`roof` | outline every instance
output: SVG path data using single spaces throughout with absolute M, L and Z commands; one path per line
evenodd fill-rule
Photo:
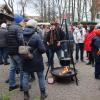
M 0 5 L 0 11 L 1 13 L 13 15 L 13 13 L 9 7 L 5 4 L 6 5 Z

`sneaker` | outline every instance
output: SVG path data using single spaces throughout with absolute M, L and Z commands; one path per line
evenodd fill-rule
M 9 87 L 9 91 L 15 90 L 15 89 L 19 88 L 19 85 L 17 85 L 13 87 L 11 86 Z

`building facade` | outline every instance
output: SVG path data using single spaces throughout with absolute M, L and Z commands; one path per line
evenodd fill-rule
M 0 5 L 0 24 L 4 22 L 8 24 L 12 23 L 10 22 L 13 21 L 14 17 L 13 19 L 13 14 L 7 5 Z
M 98 22 L 99 21 L 100 23 L 100 0 L 92 0 L 92 6 L 91 10 L 92 16 L 92 20 L 94 20 Z

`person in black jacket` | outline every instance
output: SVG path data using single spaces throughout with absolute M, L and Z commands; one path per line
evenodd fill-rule
M 47 96 L 45 90 L 46 87 L 45 86 L 44 70 L 43 58 L 42 55 L 45 51 L 45 47 L 42 40 L 40 36 L 36 31 L 37 22 L 35 20 L 31 19 L 27 22 L 27 26 L 28 27 L 24 28 L 23 34 L 24 40 L 28 42 L 30 40 L 29 44 L 28 44 L 32 49 L 33 59 L 24 59 L 22 56 L 23 62 L 23 72 L 24 70 L 23 75 L 23 84 L 24 96 L 24 100 L 29 100 L 29 79 L 30 73 L 36 72 L 38 77 L 40 91 L 41 93 L 41 99 L 39 100 L 44 100 Z
M 22 63 L 21 57 L 20 56 L 18 52 L 19 43 L 20 37 L 21 33 L 22 35 L 23 30 L 21 26 L 20 27 L 20 23 L 23 21 L 23 17 L 18 15 L 17 14 L 14 18 L 14 22 L 8 27 L 7 42 L 7 44 L 8 54 L 10 58 L 10 62 L 9 75 L 9 91 L 11 91 L 19 87 L 16 83 L 16 77 L 15 79 L 16 74 L 16 70 L 17 68 L 21 69 Z M 20 69 L 20 88 L 22 88 L 22 72 Z
M 7 59 L 8 59 L 7 51 L 7 47 L 6 38 L 7 34 L 8 30 L 7 32 L 7 27 L 6 23 L 2 23 L 1 25 L 0 32 L 0 64 L 2 64 L 7 65 L 8 63 Z
M 97 36 L 93 37 L 91 45 L 92 47 L 93 56 L 95 61 L 95 77 L 96 79 L 100 79 L 100 25 L 97 25 L 95 30 L 94 31 L 96 35 Z
M 63 30 L 60 29 L 62 28 L 60 28 L 58 23 L 54 22 L 55 23 L 51 23 L 51 29 L 48 33 L 47 35 L 47 39 L 46 40 L 49 47 L 49 60 L 48 62 L 49 68 L 50 66 L 52 70 L 54 67 L 54 62 L 53 60 L 54 56 L 55 51 L 56 52 L 59 59 L 61 56 L 61 42 L 59 42 L 65 39 L 65 34 Z

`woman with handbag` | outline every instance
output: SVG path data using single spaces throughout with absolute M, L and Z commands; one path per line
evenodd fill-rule
M 38 77 L 39 85 L 40 90 L 41 94 L 40 100 L 44 100 L 47 97 L 45 89 L 46 88 L 45 85 L 44 70 L 43 58 L 42 55 L 45 51 L 45 47 L 41 38 L 39 35 L 40 34 L 37 34 L 36 30 L 37 22 L 34 20 L 32 19 L 27 22 L 27 26 L 24 28 L 23 32 L 23 36 L 24 40 L 28 42 L 28 46 L 32 47 L 31 48 L 31 52 L 33 56 L 31 59 L 24 59 L 22 56 L 23 62 L 23 72 L 24 70 L 23 77 L 23 84 L 24 96 L 24 100 L 29 100 L 29 77 L 30 73 L 36 72 Z

